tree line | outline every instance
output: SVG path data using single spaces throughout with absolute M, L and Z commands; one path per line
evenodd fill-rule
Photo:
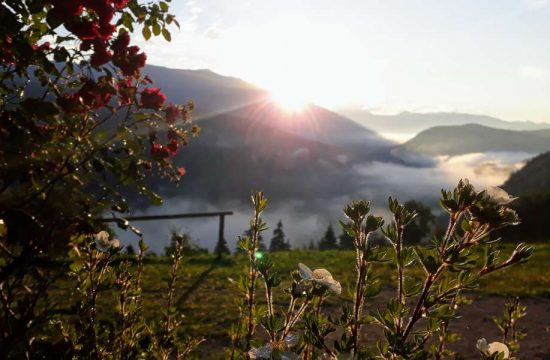
M 403 205 L 410 211 L 415 211 L 418 215 L 412 223 L 408 225 L 404 233 L 404 242 L 408 245 L 418 244 L 427 239 L 429 235 L 440 231 L 436 223 L 436 218 L 429 207 L 421 202 L 414 200 L 410 200 Z M 353 238 L 343 231 L 337 236 L 333 226 L 329 223 L 322 237 L 316 241 L 311 239 L 308 244 L 302 247 L 311 250 L 354 250 Z M 284 230 L 283 220 L 279 220 L 267 245 L 263 236 L 259 234 L 257 239 L 258 249 L 259 252 L 268 252 L 288 251 L 292 249 L 291 244 Z M 193 254 L 209 252 L 192 241 L 188 235 L 179 233 L 174 231 L 171 237 L 170 245 L 165 248 L 165 255 L 170 256 L 177 243 L 183 239 L 186 254 Z M 231 253 L 226 240 L 222 238 L 222 241 L 217 243 L 213 253 L 220 255 Z M 384 245 L 385 241 L 381 234 L 376 233 L 371 235 L 371 242 Z M 252 233 L 251 229 L 247 229 L 242 233 L 241 238 L 251 237 Z M 238 245 L 233 253 L 238 253 L 242 252 Z M 133 251 L 133 247 L 128 250 Z

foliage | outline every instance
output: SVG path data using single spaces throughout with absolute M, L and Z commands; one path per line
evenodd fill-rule
M 338 244 L 337 241 L 332 225 L 329 224 L 326 231 L 325 232 L 324 236 L 319 240 L 318 245 L 318 249 L 321 250 L 327 250 L 334 249 L 338 248 Z
M 260 217 L 268 203 L 261 192 L 252 195 L 255 212 L 251 221 L 252 235 L 238 242 L 248 255 L 247 276 L 236 282 L 243 296 L 239 306 L 240 315 L 238 323 L 231 331 L 232 346 L 229 357 L 291 359 L 300 356 L 307 358 L 337 358 L 348 355 L 358 358 L 410 359 L 445 358 L 455 355 L 446 345 L 459 337 L 449 330 L 449 323 L 457 317 L 457 307 L 470 301 L 461 294 L 465 290 L 475 289 L 483 277 L 528 260 L 534 252 L 532 248 L 519 244 L 507 259 L 501 261 L 495 243 L 489 236 L 495 230 L 518 223 L 517 214 L 507 206 L 512 199 L 506 192 L 496 187 L 477 192 L 468 181 L 461 181 L 453 191 L 442 190 L 440 204 L 449 216 L 448 228 L 441 237 L 435 237 L 429 247 L 413 247 L 405 245 L 403 235 L 407 226 L 415 221 L 418 214 L 390 197 L 389 209 L 393 216 L 391 223 L 384 227 L 382 218 L 371 215 L 368 201 L 353 201 L 343 209 L 347 220 L 341 222 L 342 228 L 352 237 L 356 253 L 356 283 L 349 290 L 352 295 L 352 304 L 343 303 L 340 315 L 335 318 L 322 313 L 322 305 L 327 296 L 341 293 L 341 286 L 326 269 L 311 270 L 303 264 L 298 264 L 298 271 L 291 272 L 292 282 L 285 292 L 289 295 L 288 310 L 274 305 L 272 291 L 282 283 L 271 258 L 257 256 L 257 237 L 267 227 Z M 396 296 L 388 301 L 385 308 L 364 315 L 365 300 L 381 291 L 373 270 L 374 264 L 391 261 L 395 267 Z M 374 349 L 361 341 L 364 324 L 372 324 L 381 328 L 384 336 Z M 370 235 L 380 229 L 392 246 L 391 255 L 369 244 Z M 480 341 L 477 346 L 483 354 L 498 354 L 498 343 L 487 344 Z M 521 315 L 520 309 L 515 305 L 502 323 L 502 329 L 510 329 L 510 319 Z M 269 338 L 267 343 L 254 343 L 258 325 L 263 327 Z M 266 307 L 258 305 L 257 280 L 263 281 Z M 332 347 L 327 340 L 327 336 L 339 328 L 341 334 Z M 412 266 L 419 264 L 424 273 L 412 272 Z M 484 252 L 475 251 L 481 247 Z
M 135 358 L 149 352 L 152 358 L 164 359 L 175 358 L 183 358 L 202 341 L 181 336 L 178 332 L 183 317 L 176 310 L 173 303 L 177 278 L 185 244 L 182 237 L 177 238 L 170 269 L 162 317 L 147 321 L 144 316 L 142 305 L 142 292 L 143 261 L 147 246 L 140 240 L 138 255 L 124 259 L 119 256 L 120 246 L 117 240 L 108 240 L 109 235 L 103 231 L 93 236 L 83 236 L 73 237 L 71 255 L 71 276 L 76 280 L 74 287 L 79 294 L 76 306 L 76 317 L 50 320 L 58 329 L 52 333 L 43 333 L 41 337 L 44 347 L 33 354 L 53 355 L 52 351 L 62 350 L 68 357 L 100 359 L 110 357 L 125 359 Z M 101 310 L 112 313 L 112 308 L 99 308 L 99 297 L 108 295 L 108 290 L 114 291 L 116 300 L 114 321 L 107 321 L 101 318 Z
M 518 320 L 522 318 L 526 315 L 526 307 L 520 304 L 519 297 L 511 298 L 506 302 L 502 316 L 498 317 L 493 317 L 494 322 L 502 333 L 502 342 L 508 346 L 511 355 L 519 350 L 520 346 L 520 342 L 526 335 L 525 333 L 518 330 L 517 325 Z
M 95 319 L 95 299 L 102 286 L 113 283 L 112 274 L 125 266 L 111 268 L 112 256 L 103 254 L 89 238 L 102 227 L 94 219 L 108 208 L 114 213 L 125 213 L 130 209 L 124 195 L 133 190 L 157 205 L 163 200 L 146 187 L 146 176 L 160 176 L 178 182 L 185 171 L 172 165 L 171 159 L 198 129 L 190 124 L 191 105 L 167 104 L 165 95 L 152 85 L 152 80 L 140 73 L 148 56 L 137 46 L 131 44 L 130 33 L 140 27 L 146 40 L 153 35 L 170 40 L 169 26 L 179 24 L 169 10 L 169 1 L 107 0 L 49 0 L 9 0 L 0 4 L 0 178 L 0 218 L 6 229 L 0 238 L 0 311 L 5 322 L 0 337 L 0 347 L 14 357 L 47 354 L 58 346 L 72 354 L 85 354 L 98 359 L 104 351 Z M 56 307 L 48 301 L 48 287 L 67 271 L 64 260 L 69 242 L 73 245 L 73 252 L 78 253 L 70 267 L 82 263 L 83 269 L 73 272 L 84 300 L 78 309 L 81 321 L 68 328 L 50 317 Z M 92 330 L 90 337 L 75 340 L 71 332 L 77 329 Z M 61 337 L 61 344 L 44 335 L 43 329 L 51 326 L 55 325 L 50 335 Z M 118 225 L 140 235 L 140 231 L 121 218 Z
M 264 241 L 264 239 L 262 233 L 258 233 L 257 236 L 257 250 L 262 252 L 266 252 L 266 247 Z M 244 238 L 249 238 L 253 236 L 253 229 L 251 224 L 251 227 L 243 232 L 241 238 L 246 239 Z M 237 253 L 241 253 L 246 252 L 239 243 L 238 241 L 237 244 L 235 251 Z
M 435 221 L 435 217 L 429 207 L 418 201 L 410 200 L 404 203 L 405 208 L 416 213 L 417 215 L 414 220 L 406 228 L 403 235 L 404 244 L 411 245 L 420 243 L 430 232 L 431 228 Z
M 271 240 L 270 245 L 269 252 L 281 251 L 285 251 L 290 250 L 290 245 L 288 241 L 284 232 L 283 227 L 282 220 L 279 220 L 276 227 L 273 232 L 273 236 Z
M 343 231 L 341 235 L 339 237 L 339 248 L 342 250 L 351 250 L 355 249 L 354 244 L 354 239 L 347 232 Z
M 550 216 L 550 191 L 545 192 L 525 194 L 520 194 L 519 198 L 510 205 L 521 217 L 522 221 L 517 227 L 511 228 L 506 228 L 499 231 L 497 235 L 506 238 L 507 240 L 520 241 L 525 238 L 533 239 L 531 241 L 547 241 L 550 234 L 548 230 L 547 223 Z
M 209 251 L 200 247 L 190 239 L 189 235 L 173 230 L 171 236 L 170 241 L 170 245 L 164 248 L 164 252 L 165 256 L 171 256 L 176 253 L 177 248 L 181 246 L 182 250 L 185 254 L 190 255 L 200 253 L 206 253 Z

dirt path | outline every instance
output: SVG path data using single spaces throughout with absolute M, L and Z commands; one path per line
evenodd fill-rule
M 483 337 L 489 342 L 500 340 L 499 332 L 492 320 L 493 316 L 502 314 L 506 298 L 494 296 L 471 296 L 474 301 L 471 305 L 464 306 L 459 313 L 464 317 L 456 321 L 452 328 L 462 334 L 462 339 L 453 346 L 465 359 L 478 359 L 475 347 L 476 340 Z M 527 315 L 518 322 L 518 328 L 522 331 L 527 333 L 527 337 L 521 341 L 521 349 L 516 355 L 519 359 L 526 360 L 537 359 L 550 360 L 550 298 L 523 298 L 520 303 L 527 306 Z
M 469 296 L 473 301 L 472 305 L 463 305 L 459 310 L 460 318 L 451 323 L 450 329 L 461 334 L 461 339 L 449 346 L 465 359 L 480 359 L 479 354 L 476 349 L 477 339 L 484 338 L 489 342 L 501 340 L 499 330 L 492 320 L 492 316 L 500 316 L 507 298 L 498 296 L 476 295 Z M 550 360 L 550 298 L 532 297 L 534 298 L 521 298 L 521 303 L 527 306 L 527 315 L 518 322 L 518 330 L 527 333 L 527 337 L 521 341 L 521 350 L 514 355 L 520 360 Z M 223 339 L 209 339 L 199 347 L 203 359 L 218 359 L 223 358 Z M 385 300 L 394 295 L 394 291 L 384 290 L 380 296 L 368 302 L 366 312 L 385 306 Z M 368 342 L 372 343 L 382 335 L 378 329 L 368 327 L 365 336 Z M 335 306 L 332 310 L 328 307 L 328 311 L 334 310 L 334 316 L 340 310 Z

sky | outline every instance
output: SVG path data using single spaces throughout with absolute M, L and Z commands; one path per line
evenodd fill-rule
M 172 43 L 168 45 L 160 38 L 141 44 L 146 50 L 150 64 L 187 69 L 209 69 L 221 74 L 238 77 L 271 91 L 274 97 L 289 104 L 309 101 L 336 110 L 344 108 L 359 108 L 382 114 L 394 114 L 402 111 L 425 112 L 451 111 L 490 115 L 509 120 L 527 120 L 550 123 L 550 0 L 252 0 L 174 0 L 171 6 L 181 24 L 181 30 L 173 29 Z

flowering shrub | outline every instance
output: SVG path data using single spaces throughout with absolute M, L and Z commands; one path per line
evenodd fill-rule
M 446 346 L 459 336 L 449 331 L 449 323 L 456 318 L 458 306 L 469 301 L 461 294 L 465 290 L 475 289 L 482 277 L 528 260 L 534 249 L 519 243 L 508 259 L 500 260 L 494 244 L 500 239 L 491 239 L 491 232 L 519 222 L 516 213 L 507 206 L 513 199 L 503 189 L 492 187 L 478 192 L 466 179 L 460 182 L 452 192 L 442 190 L 440 205 L 450 215 L 446 234 L 434 238 L 429 245 L 412 247 L 403 245 L 404 228 L 415 219 L 416 215 L 395 199 L 389 197 L 389 209 L 393 216 L 391 223 L 385 227 L 382 218 L 371 215 L 368 201 L 353 201 L 343 209 L 347 220 L 341 222 L 342 228 L 352 237 L 356 253 L 356 283 L 348 288 L 352 296 L 351 302 L 344 302 L 337 317 L 333 313 L 325 314 L 321 308 L 326 297 L 341 294 L 341 284 L 325 269 L 312 270 L 303 264 L 298 264 L 298 270 L 292 273 L 292 283 L 285 290 L 289 297 L 288 307 L 274 306 L 273 291 L 282 282 L 268 256 L 257 256 L 259 235 L 268 228 L 260 217 L 268 204 L 262 192 L 253 194 L 254 215 L 251 221 L 251 235 L 239 240 L 239 245 L 248 255 L 247 275 L 236 282 L 244 297 L 239 305 L 241 316 L 231 332 L 232 346 L 228 354 L 230 358 L 274 359 L 325 358 L 441 359 L 456 355 Z M 365 315 L 366 306 L 365 301 L 380 291 L 380 287 L 376 285 L 372 265 L 377 262 L 389 262 L 395 264 L 396 292 L 382 310 L 371 310 Z M 517 303 L 508 305 L 503 319 L 495 320 L 503 332 L 503 339 L 516 349 L 519 337 L 512 325 L 524 312 Z M 505 343 L 494 342 L 489 344 L 482 338 L 476 345 L 482 357 L 507 359 L 511 356 L 509 347 Z M 383 340 L 374 345 L 364 342 L 364 327 L 368 324 L 379 327 L 383 333 Z M 368 238 L 380 229 L 391 246 L 391 251 L 371 245 Z M 258 304 L 258 280 L 264 283 L 266 308 Z M 420 265 L 425 274 L 420 278 L 409 269 L 415 264 Z M 296 341 L 287 341 L 289 334 Z
M 37 335 L 47 324 L 51 310 L 46 304 L 48 288 L 54 278 L 64 272 L 63 263 L 58 257 L 66 255 L 67 246 L 73 238 L 97 232 L 102 226 L 93 220 L 106 209 L 120 213 L 128 212 L 128 204 L 123 195 L 131 190 L 145 196 L 153 203 L 160 204 L 162 199 L 148 188 L 145 181 L 148 175 L 157 175 L 178 182 L 186 170 L 172 166 L 171 159 L 199 128 L 190 124 L 191 104 L 182 105 L 166 103 L 166 97 L 141 71 L 148 57 L 138 46 L 132 44 L 131 33 L 139 28 L 146 39 L 154 35 L 170 40 L 169 26 L 179 24 L 169 12 L 169 1 L 107 0 L 7 0 L 0 4 L 0 170 L 0 217 L 2 224 L 0 243 L 0 305 L 1 318 L 0 348 L 16 357 L 33 353 L 38 345 Z M 91 262 L 92 272 L 100 271 L 108 261 L 107 253 L 116 245 L 101 232 L 96 238 L 93 256 L 98 256 L 97 262 Z M 139 232 L 121 220 L 120 226 Z

